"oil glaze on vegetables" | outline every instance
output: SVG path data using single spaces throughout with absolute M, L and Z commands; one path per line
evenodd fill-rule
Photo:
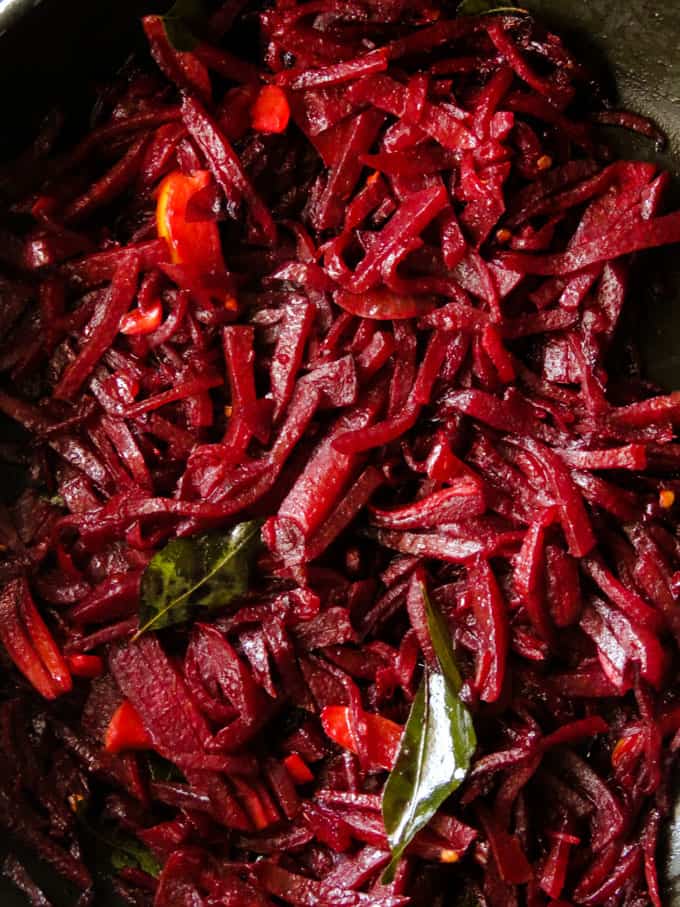
M 98 93 L 88 120 L 50 111 L 32 147 L 0 172 L 0 401 L 3 473 L 11 474 L 0 508 L 0 638 L 4 677 L 0 716 L 0 826 L 70 883 L 80 905 L 101 905 L 111 885 L 124 903 L 162 907 L 325 905 L 336 907 L 662 905 L 656 862 L 678 744 L 680 395 L 655 388 L 641 375 L 633 345 L 635 300 L 628 290 L 631 273 L 654 276 L 655 260 L 639 252 L 680 240 L 680 215 L 665 206 L 669 177 L 650 163 L 616 161 L 604 146 L 599 124 L 620 125 L 658 142 L 657 127 L 636 115 L 600 108 L 590 75 L 562 42 L 522 9 L 468 0 L 456 16 L 453 3 L 381 0 L 180 3 L 141 22 L 149 51 L 129 61 Z M 17 856 L 3 870 L 37 904 L 48 904 Z

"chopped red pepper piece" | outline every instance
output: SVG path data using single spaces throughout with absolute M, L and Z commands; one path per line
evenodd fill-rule
M 273 85 L 265 85 L 261 90 L 251 110 L 251 121 L 254 129 L 261 132 L 274 133 L 281 133 L 286 130 L 290 117 L 290 107 L 286 95 L 280 87 Z
M 120 325 L 120 332 L 126 335 L 142 335 L 150 333 L 154 331 L 159 327 L 162 317 L 162 306 L 160 300 L 151 306 L 148 310 L 144 311 L 138 308 L 131 311 L 122 318 Z
M 118 708 L 113 715 L 106 731 L 104 743 L 107 751 L 113 753 L 117 753 L 128 750 L 145 750 L 152 749 L 152 743 L 139 715 L 130 702 L 126 699 Z
M 178 170 L 169 174 L 161 183 L 158 194 L 156 213 L 157 228 L 159 236 L 166 239 L 171 251 L 172 261 L 176 264 L 184 264 L 193 268 L 198 272 L 210 274 L 223 273 L 224 267 L 218 225 L 212 220 L 187 220 L 187 206 L 195 194 L 208 186 L 212 178 L 209 171 L 200 170 L 188 175 Z
M 364 713 L 363 718 L 367 730 L 366 751 L 368 766 L 371 770 L 384 769 L 390 770 L 394 764 L 403 730 L 399 724 L 374 713 Z M 350 708 L 343 706 L 328 706 L 321 712 L 321 720 L 325 732 L 334 742 L 355 753 L 351 726 Z
M 668 489 L 662 489 L 659 494 L 659 502 L 660 506 L 664 509 L 668 509 L 672 508 L 675 501 L 675 494 L 672 490 Z
M 66 662 L 73 676 L 85 678 L 94 678 L 100 676 L 104 673 L 104 665 L 103 660 L 100 656 L 94 655 L 77 654 L 75 655 L 66 656 Z
M 313 774 L 303 759 L 297 753 L 293 753 L 284 759 L 284 765 L 295 783 L 300 785 L 311 782 L 314 778 Z

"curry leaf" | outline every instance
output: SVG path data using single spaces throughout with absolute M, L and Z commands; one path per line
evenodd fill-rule
M 456 10 L 457 15 L 462 16 L 484 15 L 504 13 L 509 14 L 528 14 L 528 9 L 511 6 L 499 6 L 492 0 L 461 0 Z
M 78 819 L 87 837 L 87 842 L 92 851 L 97 872 L 100 877 L 115 876 L 121 869 L 130 868 L 139 869 L 156 878 L 160 875 L 161 865 L 149 849 L 135 838 L 120 832 L 101 819 L 90 821 L 87 815 L 87 804 L 83 798 L 79 798 L 74 808 Z
M 428 627 L 431 641 L 441 670 L 456 695 L 459 693 L 462 683 L 461 677 L 455 661 L 455 656 L 452 644 L 450 631 L 442 614 L 435 608 L 431 602 L 424 584 L 421 584 L 421 591 L 424 601 Z
M 202 28 L 206 20 L 206 12 L 203 0 L 177 0 L 162 18 L 167 38 L 175 50 L 182 51 L 192 51 L 199 42 L 199 38 L 196 35 Z
M 448 797 L 453 793 L 466 777 L 476 745 L 476 737 L 470 713 L 459 696 L 461 680 L 456 664 L 449 631 L 443 618 L 430 603 L 423 586 L 429 630 L 440 670 L 427 668 L 413 702 L 395 763 L 384 788 L 382 804 L 383 819 L 392 851 L 392 859 L 383 877 L 387 882 L 393 878 L 396 866 L 404 851 L 419 831 L 423 829 Z
M 260 545 L 260 521 L 249 521 L 238 524 L 226 533 L 211 533 L 190 538 L 174 539 L 154 555 L 143 575 L 141 585 L 140 627 L 137 637 L 148 630 L 155 630 L 187 621 L 196 608 L 214 609 L 222 607 L 247 590 L 251 565 Z
M 422 591 L 431 641 L 450 694 L 456 699 L 454 713 L 456 734 L 452 734 L 451 743 L 459 763 L 464 762 L 466 774 L 477 743 L 471 715 L 459 695 L 462 684 L 461 676 L 456 664 L 451 634 L 443 616 L 430 600 L 426 588 L 422 584 Z
M 185 782 L 184 776 L 174 763 L 162 757 L 151 749 L 146 755 L 147 768 L 152 781 L 157 782 Z
M 161 866 L 152 853 L 143 845 L 133 838 L 117 834 L 109 840 L 101 842 L 110 846 L 109 856 L 111 867 L 116 871 L 127 868 L 139 869 L 156 878 L 160 875 Z
M 41 495 L 40 498 L 54 507 L 65 508 L 66 504 L 65 500 L 63 496 L 59 494 L 54 494 L 52 495 Z

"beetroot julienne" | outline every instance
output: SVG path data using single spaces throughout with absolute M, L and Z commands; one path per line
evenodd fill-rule
M 457 18 L 447 4 L 414 0 L 281 0 L 274 4 L 226 0 L 202 23 L 148 16 L 143 22 L 150 56 L 127 64 L 97 97 L 88 130 L 74 145 L 53 111 L 31 150 L 3 168 L 0 256 L 0 414 L 18 425 L 0 455 L 26 478 L 0 508 L 0 639 L 4 671 L 0 724 L 0 826 L 73 884 L 80 906 L 102 902 L 91 842 L 106 842 L 109 881 L 128 904 L 164 907 L 444 904 L 661 906 L 657 845 L 670 808 L 668 783 L 680 741 L 678 674 L 680 561 L 676 496 L 680 491 L 680 395 L 660 393 L 640 377 L 623 318 L 630 271 L 642 249 L 680 241 L 680 214 L 663 210 L 668 177 L 651 164 L 615 161 L 603 145 L 598 123 L 622 125 L 658 140 L 655 126 L 634 115 L 593 109 L 591 78 L 560 40 L 520 10 Z M 474 732 L 463 783 L 415 829 L 391 882 L 384 874 L 392 855 L 380 803 L 390 769 L 409 780 L 402 736 L 414 699 L 423 710 L 423 682 L 442 660 L 442 628 L 450 635 Z M 34 904 L 49 904 L 19 860 L 10 856 L 2 869 Z

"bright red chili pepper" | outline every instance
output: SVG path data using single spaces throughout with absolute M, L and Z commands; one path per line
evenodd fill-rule
M 200 170 L 188 175 L 178 170 L 165 177 L 160 186 L 158 194 L 156 213 L 157 228 L 159 236 L 165 238 L 170 247 L 172 259 L 175 264 L 183 264 L 194 268 L 199 273 L 212 274 L 224 272 L 224 267 L 219 232 L 216 222 L 212 220 L 187 220 L 187 205 L 194 195 L 208 186 L 212 178 L 209 171 Z
M 137 308 L 125 315 L 122 319 L 120 325 L 120 332 L 126 335 L 142 335 L 150 333 L 156 330 L 159 326 L 161 322 L 163 312 L 161 302 L 157 301 L 146 311 Z
M 104 743 L 107 751 L 113 753 L 117 753 L 128 750 L 145 750 L 152 749 L 152 743 L 139 715 L 130 702 L 126 699 L 118 708 L 113 715 L 106 731 Z
M 675 500 L 676 495 L 672 490 L 668 489 L 662 489 L 659 494 L 659 502 L 660 506 L 664 509 L 669 509 L 673 507 Z
M 402 726 L 377 714 L 371 713 L 363 713 L 368 731 L 368 737 L 366 741 L 367 759 L 371 768 L 390 770 L 394 764 L 403 730 Z M 351 729 L 350 708 L 343 706 L 328 706 L 321 712 L 321 720 L 325 732 L 334 742 L 355 753 Z
M 305 784 L 311 782 L 314 778 L 313 774 L 303 759 L 297 753 L 293 753 L 284 759 L 284 764 L 295 784 Z
M 100 676 L 104 673 L 104 666 L 103 659 L 99 656 L 95 655 L 78 654 L 74 655 L 66 656 L 66 662 L 73 676 L 85 678 L 94 678 Z
M 290 107 L 284 91 L 276 85 L 265 85 L 261 90 L 251 110 L 251 121 L 254 129 L 261 132 L 274 133 L 281 133 L 286 130 L 290 117 Z

